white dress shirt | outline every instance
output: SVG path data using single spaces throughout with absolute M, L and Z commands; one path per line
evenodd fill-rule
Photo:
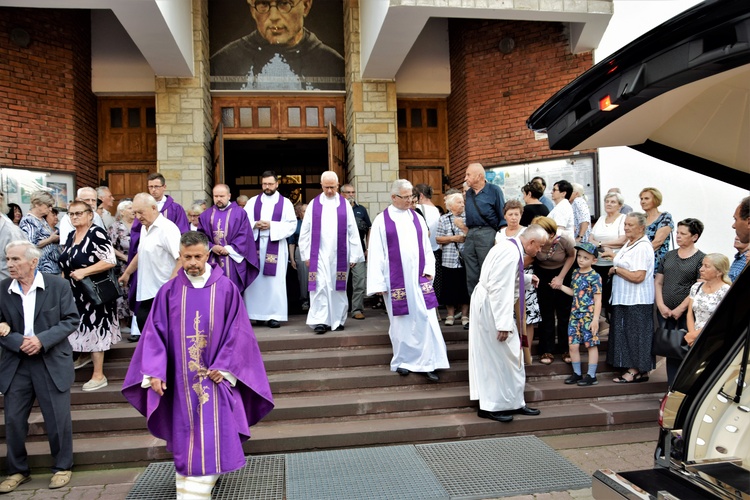
M 8 289 L 8 293 L 16 293 L 21 297 L 23 309 L 24 323 L 24 337 L 31 337 L 35 336 L 34 328 L 34 324 L 36 297 L 36 292 L 38 288 L 45 289 L 45 286 L 42 273 L 35 271 L 35 275 L 34 280 L 28 292 L 24 294 L 20 283 L 15 279 L 13 279 Z
M 171 221 L 160 214 L 148 228 L 143 224 L 140 229 L 141 233 L 138 249 L 138 279 L 136 295 L 136 300 L 142 301 L 154 298 L 160 287 L 170 279 L 179 257 L 180 240 L 181 234 L 179 228 Z

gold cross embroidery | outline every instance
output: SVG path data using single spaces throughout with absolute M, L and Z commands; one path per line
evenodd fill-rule
M 188 363 L 188 367 L 191 371 L 195 371 L 197 380 L 191 387 L 198 396 L 198 400 L 201 405 L 208 402 L 209 397 L 202 385 L 203 380 L 208 376 L 208 369 L 201 364 L 201 355 L 207 344 L 207 337 L 200 328 L 200 313 L 196 309 L 196 315 L 194 321 L 194 325 L 195 335 L 186 337 L 188 340 L 192 340 L 193 344 L 188 349 L 190 359 Z

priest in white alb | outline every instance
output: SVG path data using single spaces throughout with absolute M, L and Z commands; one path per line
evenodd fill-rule
M 355 263 L 364 261 L 364 255 L 354 214 L 351 206 L 346 199 L 337 192 L 339 184 L 338 175 L 332 171 L 325 171 L 321 176 L 322 194 L 311 200 L 305 213 L 300 230 L 299 247 L 301 256 L 308 266 L 308 290 L 310 294 L 310 305 L 306 323 L 312 327 L 317 334 L 325 334 L 327 330 L 343 331 L 348 309 L 347 286 L 348 271 Z
M 433 280 L 436 263 L 429 239 L 429 233 L 424 219 L 411 209 L 412 192 L 413 188 L 409 180 L 399 179 L 394 182 L 391 189 L 392 204 L 376 217 L 371 228 L 368 252 L 367 295 L 382 294 L 390 322 L 389 334 L 393 348 L 393 357 L 390 364 L 391 370 L 405 376 L 412 372 L 424 373 L 430 382 L 437 382 L 439 378 L 435 370 L 450 368 L 446 348 L 435 309 L 438 305 L 433 288 Z
M 469 370 L 470 400 L 479 400 L 478 416 L 502 422 L 511 422 L 514 414 L 538 415 L 540 410 L 527 407 L 524 398 L 525 376 L 522 345 L 519 333 L 525 331 L 524 300 L 526 287 L 535 285 L 538 281 L 535 276 L 523 274 L 525 259 L 530 261 L 547 241 L 548 235 L 540 225 L 530 224 L 519 237 L 501 241 L 491 248 L 482 266 L 479 281 L 471 297 L 469 339 Z M 521 330 L 519 324 L 524 326 Z
M 242 296 L 250 319 L 256 321 L 263 321 L 269 328 L 280 328 L 280 322 L 288 321 L 288 312 L 286 278 L 289 255 L 286 239 L 295 233 L 297 221 L 293 206 L 290 200 L 278 193 L 278 181 L 274 171 L 266 171 L 261 175 L 262 193 L 250 199 L 243 208 L 247 213 L 252 229 L 259 260 L 260 269 L 258 277 L 248 287 Z

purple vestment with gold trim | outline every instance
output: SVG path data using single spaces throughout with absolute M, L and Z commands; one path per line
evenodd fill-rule
M 127 400 L 146 418 L 149 432 L 167 442 L 167 449 L 173 453 L 176 472 L 186 476 L 199 476 L 225 473 L 245 466 L 242 443 L 250 437 L 249 427 L 261 420 L 273 409 L 274 403 L 261 355 L 241 297 L 235 285 L 224 276 L 220 268 L 214 267 L 204 288 L 195 288 L 183 271 L 163 286 L 155 297 L 152 310 L 126 375 L 122 391 Z M 161 397 L 151 389 L 142 387 L 144 374 L 166 381 L 167 389 Z M 215 369 L 231 373 L 238 379 L 234 388 L 226 379 L 217 385 L 207 377 L 207 371 Z

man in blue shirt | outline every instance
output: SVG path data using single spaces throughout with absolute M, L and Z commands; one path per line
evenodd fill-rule
M 469 187 L 466 193 L 465 223 L 469 230 L 465 240 L 463 254 L 466 270 L 468 292 L 470 296 L 478 282 L 482 265 L 489 251 L 494 244 L 497 231 L 507 225 L 503 215 L 504 199 L 502 191 L 497 185 L 486 183 L 484 166 L 478 163 L 471 163 L 466 169 L 465 180 Z M 468 329 L 468 322 L 463 328 Z

